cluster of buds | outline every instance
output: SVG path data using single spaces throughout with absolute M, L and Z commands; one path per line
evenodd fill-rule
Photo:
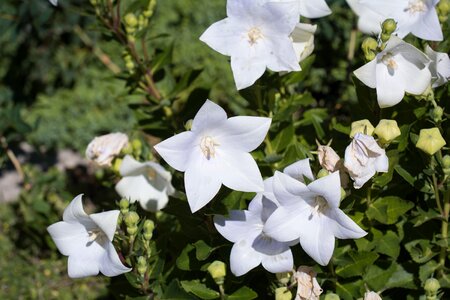
M 447 21 L 450 11 L 450 0 L 440 0 L 436 7 L 437 9 L 439 20 L 441 23 L 445 23 Z
M 387 19 L 382 23 L 381 28 L 382 30 L 380 35 L 380 39 L 384 45 L 390 38 L 392 34 L 396 29 L 397 28 L 397 24 L 394 19 Z
M 140 30 L 148 26 L 148 22 L 151 17 L 153 16 L 155 7 L 156 5 L 156 0 L 150 0 L 146 9 L 139 15 L 138 20 L 138 24 L 139 30 Z
M 126 225 L 126 230 L 130 238 L 130 242 L 133 242 L 137 234 L 138 230 L 138 224 L 140 219 L 139 215 L 135 212 L 134 211 L 130 211 L 126 213 L 124 217 L 124 221 Z
M 127 34 L 127 38 L 130 42 L 134 43 L 135 41 L 135 36 L 137 29 L 138 31 L 138 26 L 139 24 L 138 19 L 134 13 L 130 12 L 125 15 L 124 20 L 125 29 Z
M 141 256 L 139 257 L 138 258 L 136 267 L 139 274 L 139 275 L 143 277 L 147 271 L 147 262 L 145 257 Z
M 125 61 L 125 66 L 130 74 L 132 74 L 134 73 L 135 65 L 132 57 L 128 51 L 124 51 L 122 57 L 123 55 L 124 63 Z

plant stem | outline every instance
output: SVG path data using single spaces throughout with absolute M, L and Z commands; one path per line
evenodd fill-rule
M 222 300 L 226 299 L 225 298 L 225 292 L 223 284 L 219 284 L 220 298 Z
M 443 240 L 445 241 L 446 245 L 441 247 L 440 257 L 439 262 L 439 267 L 442 273 L 444 272 L 447 253 L 448 237 L 448 225 L 450 209 L 450 191 L 446 191 L 444 194 L 444 207 L 442 224 L 441 231 L 441 235 Z
M 8 157 L 9 158 L 20 177 L 20 180 L 23 181 L 24 179 L 24 174 L 23 169 L 20 162 L 17 158 L 13 151 L 9 148 L 8 143 L 7 143 L 5 138 L 3 136 L 1 139 L 1 145 L 4 149 Z

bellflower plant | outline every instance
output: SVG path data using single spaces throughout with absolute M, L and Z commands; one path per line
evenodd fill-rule
M 428 44 L 425 49 L 425 53 L 431 60 L 429 67 L 433 80 L 432 87 L 434 88 L 438 87 L 447 83 L 450 78 L 450 59 L 448 53 L 437 52 L 432 49 Z
M 318 18 L 323 17 L 328 15 L 332 12 L 328 6 L 325 0 L 260 0 L 263 2 L 296 2 L 299 15 L 303 17 L 310 18 Z
M 214 217 L 214 224 L 219 233 L 228 240 L 234 243 L 231 251 L 230 260 L 230 268 L 234 275 L 240 276 L 246 273 L 260 264 L 268 271 L 273 273 L 277 273 L 290 271 L 293 267 L 293 257 L 289 246 L 292 243 L 280 242 L 266 235 L 263 230 L 265 221 L 277 209 L 277 204 L 268 198 L 261 192 L 250 202 L 248 210 L 240 211 L 235 210 L 231 211 L 228 218 L 218 215 Z M 270 191 L 272 181 L 271 179 L 265 181 L 265 185 Z
M 370 9 L 384 16 L 386 19 L 391 18 L 398 22 L 397 30 L 396 32 L 401 39 L 410 33 L 422 39 L 433 41 L 443 41 L 443 35 L 436 10 L 436 6 L 440 0 L 398 0 L 394 1 L 388 0 L 360 0 L 360 5 L 365 5 Z
M 138 201 L 144 209 L 152 212 L 159 211 L 167 205 L 169 198 L 175 191 L 171 183 L 172 175 L 162 167 L 162 166 L 155 162 L 148 161 L 150 162 L 141 163 L 132 158 L 132 157 L 128 155 L 123 158 L 120 168 L 120 174 L 123 178 L 116 184 L 115 189 L 120 196 L 127 199 L 132 203 Z
M 266 68 L 276 72 L 287 71 L 299 71 L 300 67 L 290 36 L 299 20 L 294 2 L 278 3 L 262 3 L 258 0 L 227 0 L 227 18 L 212 24 L 199 39 L 218 52 L 231 57 L 231 65 L 237 89 L 240 90 L 253 85 L 256 80 L 262 76 Z
M 367 234 L 352 220 L 339 209 L 341 190 L 339 172 L 335 172 L 305 185 L 304 177 L 311 179 L 312 173 L 307 159 L 295 164 L 294 172 L 281 173 L 277 171 L 274 176 L 273 185 L 274 195 L 281 205 L 268 219 L 263 230 L 271 237 L 282 242 L 286 242 L 298 239 L 304 251 L 318 263 L 322 265 L 328 265 L 334 250 L 335 238 L 343 239 L 360 238 Z M 294 178 L 284 173 L 290 173 Z
M 82 202 L 82 195 L 77 195 L 64 211 L 63 217 L 63 221 L 50 225 L 47 229 L 60 252 L 65 256 L 69 256 L 68 261 L 68 275 L 72 278 L 78 278 L 96 275 L 100 272 L 106 276 L 116 276 L 131 271 L 131 269 L 123 265 L 112 243 L 117 226 L 117 222 L 120 211 L 118 210 L 109 211 L 88 215 L 84 212 Z
M 405 92 L 415 95 L 419 95 L 423 93 L 430 84 L 431 78 L 431 74 L 428 68 L 430 61 L 428 57 L 415 47 L 405 42 L 396 36 L 392 36 L 388 42 L 385 49 L 376 55 L 376 58 L 358 69 L 354 72 L 355 76 L 365 84 L 371 88 L 376 88 L 378 104 L 382 108 L 396 105 L 403 99 Z
M 373 35 L 378 35 L 380 32 L 380 25 L 386 18 L 386 17 L 371 9 L 366 5 L 360 3 L 360 0 L 346 0 L 350 7 L 358 17 L 358 21 L 357 23 L 358 29 L 362 32 L 366 34 Z
M 168 164 L 178 171 L 185 172 L 184 180 L 187 198 L 192 212 L 196 212 L 208 203 L 217 193 L 223 184 L 231 189 L 249 192 L 262 192 L 264 188 L 261 174 L 255 161 L 249 153 L 259 146 L 268 132 L 271 122 L 271 118 L 257 117 L 234 117 L 227 119 L 226 113 L 219 105 L 207 100 L 193 119 L 191 130 L 176 135 L 158 144 L 154 148 Z

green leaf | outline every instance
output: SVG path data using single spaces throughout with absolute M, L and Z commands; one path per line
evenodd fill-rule
M 428 261 L 438 254 L 432 251 L 432 247 L 429 240 L 422 239 L 418 239 L 410 242 L 406 244 L 405 245 L 406 250 L 408 251 L 414 261 L 420 264 L 422 264 Z
M 232 294 L 227 297 L 227 300 L 248 300 L 255 299 L 259 296 L 258 295 L 256 292 L 249 288 L 245 286 L 239 289 Z
M 211 253 L 214 249 L 205 243 L 203 240 L 198 240 L 200 241 L 195 242 L 193 246 L 196 248 L 196 256 L 197 260 L 202 261 L 208 258 Z
M 400 165 L 396 165 L 394 168 L 395 171 L 407 182 L 412 186 L 414 187 L 415 178 L 406 170 L 402 167 Z
M 371 203 L 366 213 L 369 219 L 374 219 L 381 223 L 386 224 L 394 224 L 398 219 L 402 215 L 414 207 L 414 203 L 407 201 L 395 196 L 387 196 L 389 197 L 380 198 L 375 201 Z
M 385 287 L 386 289 L 391 288 L 404 288 L 415 289 L 416 287 L 414 283 L 414 275 L 404 270 L 404 268 L 399 264 L 395 263 L 395 271 L 391 277 Z
M 434 219 L 438 219 L 442 218 L 440 213 L 433 209 L 431 209 L 427 211 L 424 210 L 419 207 L 417 207 L 417 211 L 415 211 L 411 214 L 416 217 L 411 221 L 414 225 L 414 227 L 417 227 L 429 221 Z
M 176 264 L 178 268 L 182 270 L 189 271 L 190 269 L 190 263 L 189 252 L 191 252 L 194 248 L 195 247 L 190 244 L 188 244 L 182 251 L 180 255 L 176 260 Z
M 372 264 L 378 259 L 379 255 L 375 253 L 371 252 L 365 252 L 363 251 L 359 252 L 351 251 L 350 253 L 349 251 L 350 261 L 343 265 L 336 268 L 336 274 L 344 278 L 363 275 L 365 268 Z
M 193 299 L 193 300 L 197 299 L 193 296 L 187 293 L 181 288 L 179 283 L 178 280 L 173 280 L 169 285 L 164 292 L 164 294 L 161 298 L 161 300 L 188 300 Z
M 363 277 L 364 281 L 368 284 L 370 288 L 376 291 L 378 291 L 382 290 L 393 274 L 396 270 L 396 268 L 395 264 L 393 264 L 387 269 L 383 269 L 376 265 L 371 265 L 367 270 Z
M 439 266 L 439 265 L 436 261 L 433 260 L 429 261 L 425 264 L 419 267 L 419 277 L 422 283 L 426 283 L 425 282 L 428 278 L 432 277 L 433 273 L 436 271 Z
M 272 146 L 274 150 L 278 153 L 282 152 L 292 141 L 295 141 L 295 132 L 294 128 L 291 124 L 285 128 L 280 131 L 272 142 Z
M 336 291 L 337 293 L 342 299 L 347 300 L 351 300 L 356 299 L 362 295 L 361 289 L 364 285 L 362 280 L 358 280 L 354 282 L 342 284 L 338 282 L 336 282 Z
M 189 293 L 191 293 L 202 299 L 215 299 L 219 298 L 220 294 L 216 291 L 209 288 L 198 280 L 193 280 L 191 281 L 181 281 L 181 285 L 184 290 Z
M 400 238 L 393 231 L 389 230 L 383 236 L 383 233 L 373 228 L 372 231 L 374 235 L 374 241 L 376 246 L 375 248 L 377 252 L 387 255 L 395 259 L 397 258 L 400 252 Z

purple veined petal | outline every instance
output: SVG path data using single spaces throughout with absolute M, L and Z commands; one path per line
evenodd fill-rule
M 192 131 L 187 131 L 178 134 L 163 141 L 154 146 L 154 148 L 158 153 L 170 166 L 179 171 L 184 172 L 186 168 L 189 163 L 190 155 L 193 150 L 197 145 L 195 144 L 197 136 Z
M 230 258 L 230 266 L 232 273 L 236 276 L 241 276 L 243 275 L 260 264 L 262 260 L 262 254 L 256 251 L 252 247 L 252 240 L 246 240 L 244 239 L 234 244 L 231 251 Z

